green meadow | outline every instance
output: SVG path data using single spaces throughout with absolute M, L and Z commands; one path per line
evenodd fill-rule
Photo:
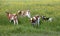
M 60 36 L 60 0 L 0 0 L 0 36 Z M 8 11 L 11 13 L 17 13 L 18 10 L 26 10 L 29 9 L 31 13 L 31 17 L 37 14 L 39 15 L 43 15 L 47 17 L 52 17 L 53 19 L 53 21 L 52 22 L 44 21 L 41 20 L 40 23 L 39 27 L 33 27 L 30 22 L 29 19 L 30 18 L 24 17 L 18 17 L 19 21 L 19 24 L 18 25 L 14 25 L 12 21 L 12 23 L 10 23 L 7 17 L 5 12 Z

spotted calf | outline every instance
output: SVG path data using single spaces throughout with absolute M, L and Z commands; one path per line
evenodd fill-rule
M 38 16 L 35 16 L 31 18 L 30 19 L 31 22 L 33 26 L 36 24 L 39 26 L 40 22 L 40 16 L 36 15 Z
M 24 10 L 26 11 L 22 10 L 20 11 L 19 9 L 18 14 L 25 17 L 26 15 L 29 19 L 30 17 L 31 19 L 30 10 Z
M 52 22 L 53 18 L 44 16 L 42 16 L 42 19 L 46 21 L 46 20 Z
M 14 24 L 14 25 L 19 23 L 18 22 L 17 14 L 12 14 L 8 12 L 6 12 L 7 14 L 7 16 L 10 22 L 13 20 Z

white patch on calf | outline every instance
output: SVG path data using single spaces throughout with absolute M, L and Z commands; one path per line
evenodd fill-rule
M 31 13 L 27 11 L 26 14 L 27 17 L 30 18 L 31 18 L 30 14 Z
M 37 23 L 38 21 L 38 27 L 40 22 L 40 17 L 39 16 Z
M 33 16 L 34 20 L 36 20 L 35 16 L 34 18 Z
M 52 22 L 53 19 L 51 18 L 50 17 L 48 21 Z

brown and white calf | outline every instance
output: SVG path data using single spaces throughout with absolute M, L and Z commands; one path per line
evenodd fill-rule
M 31 19 L 30 10 L 22 10 L 20 11 L 19 9 L 18 14 L 25 17 L 26 15 L 29 19 L 30 17 Z
M 35 16 L 31 18 L 30 19 L 31 22 L 33 26 L 36 24 L 39 26 L 40 22 L 40 16 L 36 15 L 38 16 Z
M 6 12 L 7 14 L 7 16 L 10 22 L 13 20 L 14 24 L 14 25 L 19 23 L 18 22 L 17 14 L 12 14 L 8 12 Z

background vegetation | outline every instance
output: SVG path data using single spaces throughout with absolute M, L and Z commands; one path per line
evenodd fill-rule
M 0 0 L 0 36 L 41 36 L 39 35 L 44 36 L 60 36 L 60 0 Z M 37 28 L 38 27 L 33 27 L 30 22 L 28 18 L 26 17 L 19 17 L 19 24 L 17 25 L 12 24 L 14 23 L 10 23 L 7 17 L 5 12 L 8 11 L 12 13 L 17 13 L 18 10 L 26 10 L 29 9 L 31 13 L 31 16 L 33 16 L 37 14 L 42 15 L 44 15 L 48 17 L 52 17 L 53 18 L 53 22 L 44 21 L 42 22 L 41 20 L 41 23 L 39 27 Z

